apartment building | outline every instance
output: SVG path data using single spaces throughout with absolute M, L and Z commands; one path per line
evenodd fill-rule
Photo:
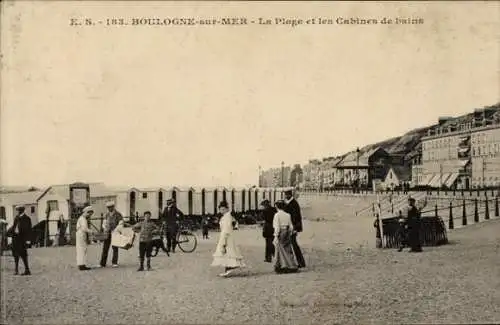
M 416 181 L 414 185 L 434 187 L 459 188 L 467 189 L 498 184 L 500 176 L 500 157 L 497 150 L 500 150 L 500 129 L 500 105 L 496 105 L 476 110 L 472 113 L 456 118 L 440 118 L 437 125 L 429 130 L 427 135 L 421 139 L 422 149 L 421 164 L 414 164 L 412 168 L 413 177 Z

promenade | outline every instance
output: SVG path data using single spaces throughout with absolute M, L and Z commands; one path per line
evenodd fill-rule
M 379 250 L 374 248 L 373 218 L 368 214 L 357 216 L 349 208 L 326 204 L 315 203 L 304 210 L 304 214 L 318 216 L 318 221 L 306 220 L 299 240 L 304 249 L 308 267 L 299 274 L 275 275 L 271 265 L 263 262 L 263 242 L 260 229 L 253 226 L 245 226 L 236 233 L 249 268 L 225 280 L 216 276 L 220 270 L 209 267 L 217 233 L 211 233 L 210 240 L 202 240 L 200 235 L 198 249 L 190 254 L 180 252 L 168 257 L 161 253 L 152 260 L 153 272 L 137 272 L 137 246 L 128 251 L 120 251 L 120 269 L 107 268 L 83 272 L 75 270 L 75 247 L 41 248 L 31 249 L 33 277 L 14 277 L 11 256 L 2 256 L 2 285 L 5 316 L 8 323 L 51 324 L 87 324 L 94 323 L 117 324 L 165 323 L 214 324 L 333 324 L 442 323 L 488 323 L 500 321 L 500 270 L 499 247 L 500 217 L 449 232 L 450 245 L 429 248 L 425 246 L 422 254 L 399 253 L 395 250 Z M 95 245 L 89 249 L 90 263 L 97 264 L 100 246 Z

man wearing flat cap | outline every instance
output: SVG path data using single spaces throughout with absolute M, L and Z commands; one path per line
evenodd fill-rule
M 115 209 L 115 203 L 112 201 L 108 201 L 106 204 L 108 211 L 105 215 L 105 221 L 104 219 L 103 229 L 107 236 L 106 240 L 104 241 L 100 264 L 101 267 L 105 267 L 107 262 L 109 250 L 111 243 L 112 233 L 119 224 L 121 222 L 123 222 L 123 218 L 122 214 Z M 118 267 L 118 247 L 112 246 L 112 267 Z
M 27 244 L 28 246 L 30 242 L 32 237 L 32 226 L 31 219 L 25 213 L 25 206 L 17 206 L 16 209 L 18 213 L 14 220 L 12 227 L 7 232 L 12 236 L 12 255 L 14 256 L 15 264 L 15 275 L 19 275 L 19 260 L 21 257 L 25 268 L 25 272 L 21 275 L 29 275 L 31 274 L 28 261 Z
M 265 239 L 265 262 L 270 263 L 272 262 L 272 259 L 275 253 L 275 248 L 273 243 L 274 237 L 274 231 L 273 224 L 274 216 L 277 212 L 276 208 L 272 207 L 268 199 L 261 202 L 261 206 L 263 207 L 262 216 L 264 221 L 263 230 L 262 234 Z
M 164 210 L 162 214 L 162 220 L 165 226 L 166 226 L 167 250 L 169 252 L 175 253 L 175 248 L 177 244 L 176 240 L 176 236 L 178 231 L 178 224 L 180 220 L 185 215 L 177 208 L 176 203 L 174 199 L 167 199 L 167 205 Z
M 294 198 L 292 189 L 285 191 L 285 201 L 286 205 L 284 211 L 290 214 L 294 230 L 291 238 L 291 242 L 294 253 L 296 257 L 299 268 L 303 268 L 306 266 L 304 257 L 300 248 L 297 242 L 297 233 L 301 233 L 303 229 L 302 222 L 301 210 L 298 203 Z

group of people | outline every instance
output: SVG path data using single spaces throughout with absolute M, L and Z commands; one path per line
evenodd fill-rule
M 275 259 L 274 269 L 276 273 L 288 273 L 297 272 L 299 268 L 304 268 L 306 265 L 302 252 L 297 241 L 297 234 L 303 231 L 302 222 L 302 218 L 299 203 L 294 199 L 292 190 L 285 192 L 285 200 L 278 200 L 273 208 L 267 199 L 262 202 L 264 222 L 263 229 L 263 236 L 265 239 L 265 262 L 272 263 L 273 256 Z M 212 266 L 220 266 L 224 267 L 224 272 L 218 275 L 225 278 L 235 270 L 246 266 L 237 244 L 233 231 L 233 219 L 227 201 L 222 201 L 219 205 L 219 209 L 222 216 L 219 222 L 220 228 L 220 234 L 213 258 Z
M 143 216 L 143 220 L 134 224 L 131 229 L 138 234 L 139 242 L 139 266 L 138 271 L 144 271 L 144 263 L 146 260 L 146 269 L 151 271 L 151 257 L 153 248 L 154 236 L 162 233 L 163 229 L 157 226 L 151 219 L 151 211 L 146 211 Z M 111 245 L 113 232 L 121 233 L 125 225 L 122 214 L 116 210 L 114 202 L 110 202 L 105 203 L 108 209 L 103 224 L 104 239 L 100 263 L 99 267 L 106 267 L 110 246 L 112 249 L 112 267 L 118 267 L 119 248 Z M 90 270 L 86 263 L 87 248 L 90 243 L 91 230 L 88 222 L 94 212 L 92 206 L 86 206 L 83 211 L 77 222 L 76 231 L 76 245 L 77 265 L 80 270 Z M 169 198 L 167 205 L 162 213 L 162 221 L 165 228 L 165 234 L 167 241 L 167 248 L 163 247 L 163 241 L 160 240 L 161 248 L 169 254 L 170 252 L 175 253 L 176 241 L 176 235 L 178 231 L 178 220 L 185 215 L 176 207 L 175 200 Z
M 263 229 L 263 236 L 265 240 L 265 262 L 271 263 L 275 257 L 274 272 L 281 273 L 295 272 L 306 266 L 302 252 L 297 242 L 297 236 L 302 230 L 302 218 L 299 203 L 294 199 L 292 191 L 288 191 L 284 194 L 286 199 L 277 201 L 274 208 L 267 199 L 262 202 L 264 222 Z M 94 213 L 94 208 L 90 205 L 83 208 L 76 224 L 76 260 L 78 269 L 82 271 L 91 270 L 87 263 L 87 252 L 94 233 L 101 233 L 103 243 L 99 267 L 103 268 L 107 266 L 109 250 L 112 249 L 111 267 L 118 267 L 119 248 L 112 245 L 112 234 L 116 232 L 120 233 L 125 226 L 124 219 L 121 213 L 116 210 L 115 202 L 106 202 L 107 212 L 104 217 L 102 228 L 102 232 L 91 228 L 90 220 Z M 151 257 L 155 235 L 165 236 L 167 240 L 167 247 L 162 247 L 167 253 L 175 252 L 177 234 L 180 220 L 184 215 L 176 206 L 175 200 L 169 199 L 161 216 L 163 227 L 158 227 L 151 219 L 151 213 L 146 210 L 142 220 L 131 227 L 134 232 L 138 234 L 139 262 L 138 271 L 151 270 Z M 219 222 L 220 230 L 219 237 L 213 258 L 212 266 L 223 266 L 225 271 L 219 275 L 226 277 L 236 269 L 246 267 L 233 232 L 234 228 L 234 220 L 227 202 L 223 200 L 218 207 L 222 216 Z M 30 217 L 26 215 L 24 206 L 19 206 L 17 215 L 12 226 L 7 231 L 7 235 L 12 237 L 12 248 L 15 264 L 15 275 L 19 274 L 19 260 L 23 261 L 25 269 L 23 275 L 30 275 L 27 248 L 30 244 L 32 236 L 32 227 Z M 162 246 L 164 241 L 160 240 Z

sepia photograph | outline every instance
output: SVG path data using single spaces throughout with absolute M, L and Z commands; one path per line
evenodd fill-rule
M 90 1 L 50 1 L 6 0 L 0 3 L 0 324 L 294 324 L 500 324 L 500 1 Z

